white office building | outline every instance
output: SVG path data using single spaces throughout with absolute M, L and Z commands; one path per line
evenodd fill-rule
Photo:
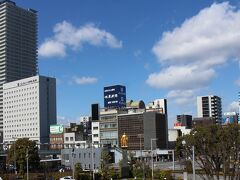
M 222 109 L 221 98 L 217 96 L 213 95 L 210 95 L 206 96 L 198 96 L 197 99 L 197 113 L 198 117 L 210 117 L 214 119 L 217 124 L 221 124 L 222 122 Z
M 100 146 L 100 123 L 98 122 L 92 122 L 92 142 L 96 148 L 97 147 Z
M 29 138 L 40 143 L 45 143 L 49 141 L 50 125 L 52 124 L 56 124 L 56 79 L 48 77 L 40 76 L 36 76 L 28 78 L 7 83 L 3 85 L 3 125 L 4 133 L 3 140 L 6 144 L 14 141 L 19 138 Z

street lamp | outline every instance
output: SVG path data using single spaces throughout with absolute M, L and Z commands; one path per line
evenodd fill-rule
M 153 156 L 153 151 L 152 142 L 158 140 L 155 138 L 151 138 L 151 153 L 152 167 L 152 179 L 154 179 L 154 169 Z
M 16 137 L 12 137 L 14 140 L 14 166 L 15 174 L 17 174 L 16 167 L 16 149 L 15 145 L 16 141 L 15 142 Z
M 74 148 L 75 145 L 75 143 L 73 147 L 72 150 L 72 176 L 74 180 L 74 172 L 75 168 L 74 165 L 75 167 L 74 162 L 74 156 L 75 146 Z
M 175 169 L 175 157 L 174 150 L 172 150 L 172 154 L 173 166 L 173 172 Z
M 142 142 L 141 141 L 143 134 L 138 134 L 138 135 L 140 138 L 140 150 L 141 156 L 140 154 L 141 158 L 140 156 L 142 165 L 143 172 L 142 179 L 144 180 L 145 178 L 144 168 L 144 164 L 142 156 Z
M 94 162 L 94 158 L 93 151 L 94 153 L 93 148 L 93 144 L 94 146 L 93 141 L 93 137 L 92 137 L 91 142 L 91 155 L 92 153 L 91 157 L 92 171 L 92 176 L 93 180 L 95 180 L 95 176 L 94 171 L 95 171 Z M 88 134 L 88 136 L 94 136 L 93 135 L 93 134 Z
M 193 153 L 192 158 L 192 162 L 193 176 L 193 180 L 197 179 L 196 178 L 195 173 L 195 148 L 193 144 L 192 149 L 192 155 Z M 183 139 L 182 143 L 185 147 L 186 144 L 186 141 L 184 140 Z
M 29 155 L 28 146 L 26 149 L 26 153 L 27 167 L 27 180 L 29 180 L 29 166 L 28 168 L 29 164 L 28 166 Z

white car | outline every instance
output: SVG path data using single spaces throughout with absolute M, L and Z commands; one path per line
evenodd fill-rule
M 72 176 L 66 176 L 59 179 L 60 180 L 76 180 L 72 178 Z

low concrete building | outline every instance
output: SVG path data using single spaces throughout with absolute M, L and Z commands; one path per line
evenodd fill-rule
M 61 152 L 62 158 L 62 162 L 61 162 L 65 167 L 69 167 L 72 169 L 73 166 L 77 163 L 81 163 L 82 169 L 85 170 L 91 170 L 94 168 L 96 172 L 99 168 L 100 170 L 101 160 L 101 156 L 102 148 L 100 147 L 98 148 L 80 148 L 74 149 L 76 148 L 62 149 Z M 93 160 L 92 158 L 93 156 Z

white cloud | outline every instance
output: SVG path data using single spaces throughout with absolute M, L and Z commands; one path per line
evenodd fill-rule
M 44 40 L 46 41 L 42 44 L 40 46 L 38 51 L 39 55 L 47 57 L 52 57 L 56 56 L 63 57 L 66 55 L 66 50 L 65 45 L 59 42 L 51 40 Z
M 240 30 L 240 12 L 235 10 L 235 8 L 226 2 L 219 4 L 214 3 L 211 7 L 206 8 L 202 10 L 195 16 L 191 18 L 186 20 L 181 26 L 176 28 L 171 32 L 165 32 L 159 42 L 157 42 L 153 48 L 153 51 L 158 58 L 160 62 L 166 62 L 171 61 L 178 64 L 182 64 L 184 62 L 191 63 L 189 62 L 197 63 L 195 62 L 207 64 L 211 61 L 211 65 L 221 64 L 226 61 L 229 57 L 239 57 L 239 52 L 240 44 L 239 40 L 240 36 L 239 28 Z
M 226 63 L 231 60 L 237 60 L 239 63 L 240 51 L 240 11 L 236 9 L 236 7 L 232 6 L 227 2 L 222 3 L 214 3 L 210 6 L 200 11 L 197 15 L 185 20 L 180 26 L 173 29 L 172 31 L 164 32 L 158 42 L 153 46 L 152 50 L 161 65 L 161 68 L 159 72 L 151 73 L 146 81 L 147 84 L 155 88 L 166 88 L 171 91 L 167 95 L 171 95 L 174 92 L 182 92 L 186 93 L 186 90 L 198 91 L 198 90 L 208 86 L 213 78 L 216 77 L 216 68 Z M 185 94 L 180 94 L 174 99 L 179 103 L 186 103 L 185 100 L 190 99 L 185 97 Z
M 87 84 L 93 84 L 97 82 L 99 80 L 95 77 L 88 77 L 82 76 L 84 77 L 79 77 L 75 76 L 74 78 L 73 76 L 73 82 L 76 84 L 82 85 Z
M 146 82 L 151 86 L 153 87 L 160 88 L 167 88 L 186 89 L 190 89 L 199 88 L 208 84 L 214 76 L 214 70 L 212 69 L 200 69 L 199 67 L 195 66 L 171 66 L 167 68 L 158 73 L 154 73 L 150 74 Z
M 232 102 L 228 105 L 227 110 L 231 112 L 238 112 L 239 110 L 239 102 L 235 101 Z
M 195 90 L 171 90 L 171 92 L 170 90 L 166 96 L 168 98 L 175 100 L 175 103 L 179 105 L 193 105 L 191 104 L 190 103 L 190 102 L 194 102 L 195 100 L 195 92 L 196 94 Z
M 66 48 L 69 48 L 75 50 L 80 48 L 85 44 L 89 44 L 95 46 L 107 46 L 111 48 L 121 48 L 122 46 L 122 41 L 119 41 L 115 36 L 108 32 L 104 30 L 99 28 L 93 24 L 87 24 L 83 26 L 79 27 L 75 27 L 70 23 L 66 21 L 62 21 L 64 22 L 58 23 L 56 24 L 53 30 L 54 32 L 54 36 L 50 38 L 46 39 L 44 43 L 40 45 L 39 50 L 39 55 L 47 57 L 53 57 L 55 56 L 62 57 L 67 54 L 66 53 Z

